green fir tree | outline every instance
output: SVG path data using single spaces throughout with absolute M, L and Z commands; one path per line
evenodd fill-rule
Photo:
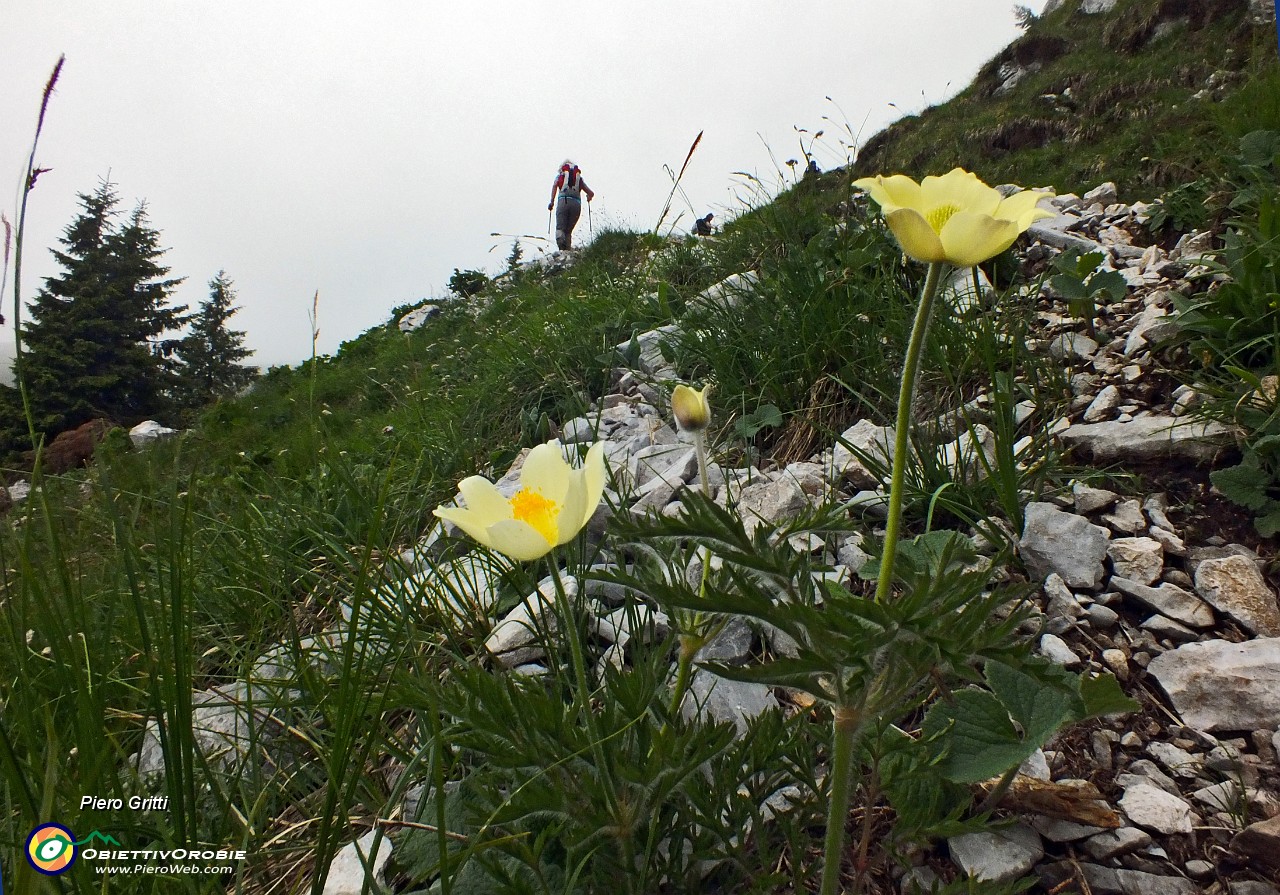
M 171 395 L 177 383 L 172 341 L 161 337 L 183 324 L 185 307 L 170 306 L 169 295 L 181 280 L 165 278 L 170 269 L 161 265 L 160 234 L 148 223 L 145 206 L 140 203 L 121 226 L 113 226 L 119 200 L 112 184 L 104 181 L 94 193 L 80 195 L 82 213 L 69 225 L 61 241 L 65 250 L 52 250 L 64 273 L 48 278 L 30 308 L 30 318 L 23 326 L 24 361 L 23 371 L 39 429 L 49 434 L 77 426 L 91 418 L 103 417 L 125 426 L 171 411 Z
M 235 294 L 232 282 L 224 271 L 220 271 L 209 283 L 210 295 L 191 318 L 189 334 L 178 342 L 176 351 L 181 363 L 182 403 L 185 408 L 195 409 L 218 399 L 236 394 L 256 378 L 257 368 L 239 363 L 254 353 L 243 345 L 245 332 L 228 329 L 227 322 L 239 309 L 234 306 Z

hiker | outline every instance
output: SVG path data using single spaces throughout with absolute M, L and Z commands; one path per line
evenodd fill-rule
M 710 236 L 713 232 L 711 221 L 715 215 L 708 213 L 704 218 L 696 219 L 692 233 L 696 236 Z
M 580 192 L 586 192 L 588 202 L 592 201 L 595 194 L 581 177 L 580 169 L 571 160 L 566 159 L 559 168 L 558 174 L 553 184 L 552 199 L 548 206 L 549 213 L 557 204 L 555 217 L 557 249 L 568 252 L 572 246 L 572 232 L 581 214 L 581 205 Z

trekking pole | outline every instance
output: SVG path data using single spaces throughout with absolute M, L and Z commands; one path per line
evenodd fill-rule
M 588 207 L 588 215 L 589 233 L 589 237 L 593 238 L 593 229 L 591 211 L 591 207 L 592 203 L 589 199 L 587 203 Z
M 549 237 L 551 233 L 551 227 L 553 212 L 554 203 L 548 208 L 548 224 L 547 231 Z

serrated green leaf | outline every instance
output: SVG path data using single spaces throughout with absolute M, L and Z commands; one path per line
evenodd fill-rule
M 1245 508 L 1256 512 L 1265 509 L 1272 502 L 1266 491 L 1273 478 L 1260 467 L 1255 456 L 1247 454 L 1240 465 L 1210 472 L 1210 479 L 1226 498 Z
M 1071 274 L 1059 274 L 1050 278 L 1050 286 L 1057 293 L 1065 298 L 1079 300 L 1087 298 L 1088 294 L 1081 279 Z
M 950 701 L 935 703 L 925 715 L 922 731 L 926 737 L 940 737 L 939 742 L 947 744 L 947 751 L 938 767 L 945 778 L 957 783 L 975 783 L 996 776 L 1025 760 L 1037 747 L 1023 742 L 1014 727 L 1007 710 L 991 693 L 974 688 L 956 692 Z
M 1104 294 L 1113 299 L 1117 299 L 1127 294 L 1128 284 L 1120 273 L 1113 271 L 1105 271 L 1093 274 L 1089 279 L 1087 288 L 1091 294 Z
M 1140 706 L 1136 701 L 1125 695 L 1115 677 L 1110 674 L 1082 677 L 1080 681 L 1080 694 L 1084 705 L 1086 718 L 1113 714 L 1128 713 L 1139 710 Z
M 1264 537 L 1271 537 L 1280 532 L 1280 503 L 1273 502 L 1272 507 L 1269 512 L 1259 516 L 1255 519 L 1254 524 L 1260 535 Z
M 1047 685 L 1024 673 L 1000 662 L 988 661 L 984 670 L 987 681 L 996 697 L 1016 722 L 1022 727 L 1024 739 L 1032 745 L 1032 752 L 1049 739 L 1072 715 L 1072 698 L 1063 690 Z

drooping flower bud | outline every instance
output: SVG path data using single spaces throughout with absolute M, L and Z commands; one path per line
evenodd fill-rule
M 672 410 L 678 425 L 683 431 L 698 432 L 706 429 L 710 422 L 710 412 L 707 396 L 713 386 L 707 385 L 700 392 L 688 386 L 681 384 L 675 387 L 672 396 Z

